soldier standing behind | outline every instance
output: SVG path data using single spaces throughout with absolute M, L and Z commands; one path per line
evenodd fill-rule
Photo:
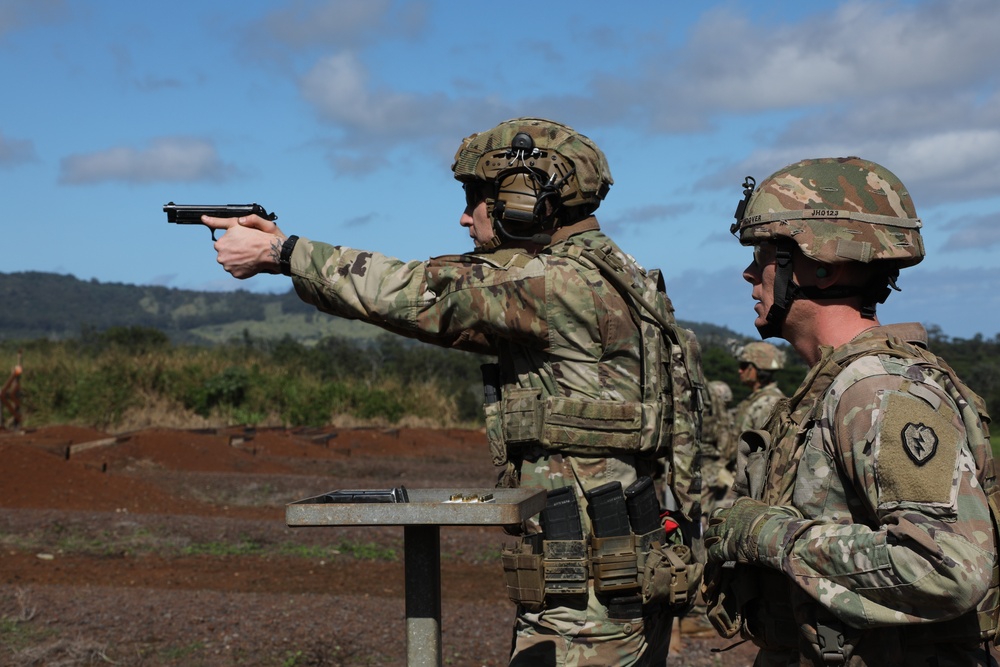
M 764 342 L 752 342 L 743 346 L 737 353 L 739 380 L 751 389 L 751 394 L 737 405 L 735 421 L 737 434 L 743 431 L 761 428 L 775 404 L 784 397 L 774 378 L 774 374 L 784 367 L 784 352 L 772 344 Z
M 11 429 L 16 430 L 21 428 L 23 421 L 21 409 L 22 390 L 21 385 L 21 378 L 23 371 L 21 359 L 23 354 L 19 351 L 18 360 L 10 375 L 0 389 L 0 429 L 5 428 L 5 422 L 4 411 L 9 412 L 11 417 Z
M 733 471 L 736 459 L 736 434 L 733 415 L 729 405 L 733 396 L 731 388 L 725 382 L 716 380 L 708 383 L 709 402 L 704 414 L 702 445 L 703 515 L 707 517 L 728 495 L 733 482 Z
M 738 433 L 734 428 L 734 415 L 730 406 L 733 396 L 731 387 L 723 381 L 714 380 L 707 383 L 708 402 L 704 411 L 701 447 L 702 497 L 702 516 L 706 520 L 716 508 L 729 506 L 735 498 L 732 491 L 736 458 L 736 437 Z M 707 617 L 707 608 L 700 596 L 678 625 L 681 635 L 694 638 L 716 637 L 716 630 Z M 676 653 L 680 647 L 678 638 L 670 650 Z
M 584 539 L 593 532 L 585 492 L 616 481 L 625 487 L 662 469 L 664 451 L 648 448 L 648 433 L 670 430 L 659 421 L 647 425 L 647 415 L 656 415 L 645 388 L 644 346 L 650 321 L 601 266 L 609 267 L 649 303 L 657 304 L 663 321 L 673 321 L 673 308 L 662 289 L 644 290 L 659 273 L 646 273 L 602 232 L 593 214 L 613 183 L 605 156 L 590 139 L 557 122 L 521 117 L 463 140 L 452 168 L 466 197 L 460 223 L 476 243 L 475 253 L 406 262 L 383 255 L 285 235 L 274 223 L 253 215 L 239 220 L 203 218 L 212 228 L 228 230 L 215 244 L 220 265 L 239 279 L 265 272 L 290 275 L 299 297 L 327 313 L 373 323 L 389 331 L 437 345 L 495 355 L 499 363 L 487 368 L 487 433 L 494 462 L 507 468 L 500 485 L 566 490 L 577 503 Z M 584 562 L 581 591 L 518 604 L 510 665 L 663 665 L 674 612 L 660 600 L 598 592 Z M 674 517 L 697 539 L 700 523 L 697 483 L 674 485 L 681 511 Z M 673 423 L 674 430 L 696 432 L 698 424 Z M 673 468 L 690 471 L 694 461 Z M 540 530 L 533 521 L 527 531 Z
M 756 303 L 756 326 L 763 337 L 782 336 L 813 367 L 793 397 L 780 403 L 761 433 L 742 434 L 737 483 L 748 495 L 712 515 L 705 539 L 712 574 L 706 578 L 714 622 L 726 637 L 740 632 L 761 648 L 754 665 L 942 666 L 991 665 L 990 646 L 996 637 L 999 583 L 996 553 L 997 490 L 984 405 L 945 362 L 928 351 L 926 333 L 918 323 L 881 326 L 874 312 L 894 287 L 900 269 L 917 264 L 924 255 L 919 219 L 903 183 L 884 167 L 855 157 L 805 160 L 777 171 L 757 188 L 749 176 L 732 230 L 755 254 L 744 274 Z

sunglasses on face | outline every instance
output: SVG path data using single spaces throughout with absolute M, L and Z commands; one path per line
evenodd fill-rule
M 776 259 L 776 254 L 772 243 L 763 242 L 753 246 L 753 262 L 756 267 L 761 270 Z
M 489 196 L 491 188 L 488 184 L 482 183 L 464 183 L 463 188 L 465 192 L 466 202 L 468 208 L 475 208 L 481 202 L 485 201 Z
M 753 364 L 749 363 L 751 362 L 741 361 L 738 365 L 739 370 L 745 370 L 748 368 Z

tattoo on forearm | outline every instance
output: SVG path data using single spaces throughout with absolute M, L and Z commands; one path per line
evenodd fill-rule
M 282 240 L 276 238 L 271 241 L 270 248 L 270 257 L 272 261 L 276 264 L 280 264 L 280 257 L 282 245 Z

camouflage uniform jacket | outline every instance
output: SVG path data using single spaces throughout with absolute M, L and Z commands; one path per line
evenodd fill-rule
M 732 470 L 736 462 L 736 435 L 739 433 L 735 430 L 733 413 L 716 397 L 712 396 L 710 411 L 706 412 L 704 419 L 701 446 L 702 462 L 702 480 L 705 497 L 703 501 L 703 516 L 707 517 L 717 505 L 717 501 L 728 491 L 732 484 Z
M 298 239 L 290 262 L 297 295 L 323 312 L 374 324 L 386 330 L 441 346 L 498 356 L 502 396 L 511 397 L 523 392 L 549 396 L 621 402 L 640 401 L 641 366 L 639 329 L 619 291 L 603 279 L 599 270 L 580 259 L 580 249 L 611 245 L 615 254 L 634 271 L 637 266 L 601 232 L 594 217 L 557 230 L 550 245 L 537 255 L 498 252 L 457 255 L 406 262 L 380 254 Z M 648 664 L 641 661 L 657 654 L 661 665 L 669 638 L 669 619 L 638 619 L 626 624 L 608 621 L 605 602 L 592 596 L 589 608 L 555 607 L 534 614 L 519 610 L 516 626 L 519 647 L 529 652 L 532 637 L 562 636 L 568 648 L 557 649 L 565 664 Z M 625 488 L 640 476 L 654 474 L 658 461 L 625 454 L 566 455 L 523 441 L 510 456 L 523 486 L 547 488 L 576 487 L 584 531 L 591 529 L 582 492 L 617 479 Z M 575 646 L 596 662 L 572 656 Z
M 978 665 L 983 658 L 977 605 L 995 617 L 996 591 L 991 585 L 996 556 L 994 527 L 987 493 L 996 493 L 983 404 L 935 356 L 912 345 L 926 346 L 926 334 L 918 324 L 873 327 L 836 351 L 827 347 L 795 396 L 779 405 L 768 424 L 773 444 L 765 450 L 766 472 L 762 484 L 751 482 L 751 494 L 772 505 L 793 505 L 803 518 L 782 517 L 768 522 L 758 538 L 761 563 L 784 574 L 780 582 L 763 583 L 771 570 L 741 566 L 741 577 L 755 577 L 764 592 L 754 612 L 747 610 L 746 626 L 762 649 L 758 665 L 785 665 L 799 653 L 801 664 L 825 664 L 813 651 L 817 644 L 845 643 L 847 665 L 933 664 Z M 927 662 L 931 656 L 945 656 L 946 662 Z
M 736 407 L 736 433 L 744 431 L 761 428 L 766 421 L 772 409 L 784 396 L 777 383 L 771 382 L 754 391 Z
M 546 395 L 617 401 L 639 400 L 639 333 L 627 306 L 615 288 L 604 281 L 598 269 L 584 265 L 573 253 L 573 247 L 593 247 L 611 243 L 592 220 L 588 230 L 556 241 L 539 255 L 491 253 L 448 256 L 405 262 L 377 253 L 299 240 L 291 259 L 294 286 L 300 298 L 321 310 L 341 317 L 366 321 L 389 331 L 438 345 L 498 356 L 505 390 L 534 387 Z

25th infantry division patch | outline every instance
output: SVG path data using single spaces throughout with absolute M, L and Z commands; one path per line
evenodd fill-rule
M 910 422 L 904 427 L 901 434 L 904 449 L 909 457 L 919 466 L 923 465 L 935 455 L 938 443 L 938 437 L 932 428 L 922 423 L 914 423 Z

